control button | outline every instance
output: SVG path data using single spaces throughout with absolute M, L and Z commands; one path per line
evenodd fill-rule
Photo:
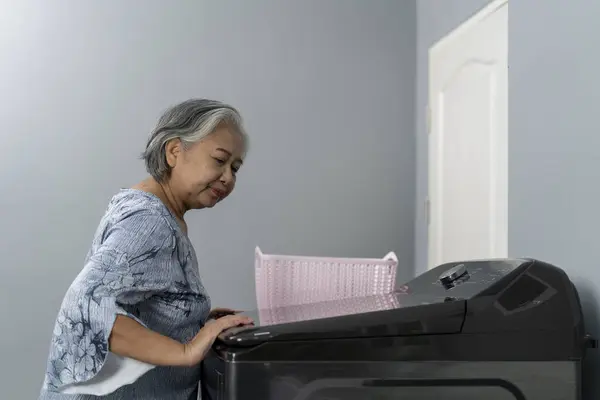
M 442 274 L 440 275 L 439 279 L 444 286 L 452 285 L 456 281 L 462 278 L 468 278 L 468 272 L 466 268 L 465 264 L 459 264 L 447 270 Z

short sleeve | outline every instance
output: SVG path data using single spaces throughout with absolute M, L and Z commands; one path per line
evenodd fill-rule
M 66 387 L 88 382 L 98 375 L 109 354 L 108 340 L 117 314 L 127 314 L 122 305 L 133 305 L 169 288 L 172 284 L 175 272 L 172 257 L 175 246 L 175 238 L 172 227 L 161 214 L 142 211 L 128 216 L 106 227 L 100 242 L 91 252 L 84 268 L 69 288 L 60 309 L 53 333 L 45 383 L 49 389 L 60 391 Z

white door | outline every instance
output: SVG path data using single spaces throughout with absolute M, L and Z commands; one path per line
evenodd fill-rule
M 427 207 L 429 230 L 428 267 L 432 268 L 446 262 L 486 258 L 507 257 L 508 119 L 507 107 L 508 103 L 507 61 L 508 47 L 508 0 L 496 0 L 433 46 L 429 52 L 429 195 Z

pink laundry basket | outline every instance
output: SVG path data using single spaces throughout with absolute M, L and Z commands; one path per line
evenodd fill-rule
M 255 278 L 258 310 L 271 310 L 283 307 L 316 303 L 359 297 L 365 297 L 392 293 L 395 288 L 396 275 L 398 260 L 395 254 L 391 252 L 381 259 L 314 257 L 263 254 L 258 246 L 255 250 Z

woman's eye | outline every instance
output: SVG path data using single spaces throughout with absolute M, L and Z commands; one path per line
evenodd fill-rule
M 221 159 L 215 158 L 215 160 L 218 164 L 222 165 L 226 163 L 226 161 Z

